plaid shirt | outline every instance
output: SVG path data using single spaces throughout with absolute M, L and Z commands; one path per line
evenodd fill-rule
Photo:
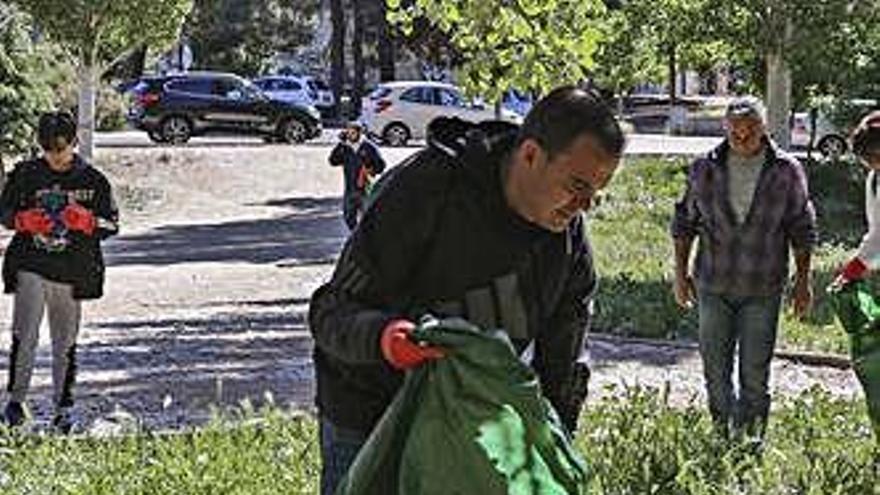
M 750 210 L 742 223 L 737 222 L 729 196 L 729 176 L 727 160 L 729 145 L 726 141 L 704 158 L 697 159 L 690 167 L 686 190 L 680 201 L 676 203 L 671 229 L 672 236 L 677 239 L 699 238 L 695 271 L 698 287 L 708 292 L 741 296 L 758 296 L 778 294 L 782 291 L 788 272 L 790 246 L 797 250 L 811 250 L 817 240 L 815 212 L 809 197 L 806 175 L 800 163 L 791 156 L 781 151 L 768 139 L 766 143 L 766 161 L 758 179 Z

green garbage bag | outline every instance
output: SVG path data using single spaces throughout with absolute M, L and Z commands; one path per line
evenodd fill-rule
M 336 495 L 497 495 L 504 494 L 556 495 L 582 493 L 586 478 L 585 465 L 571 445 L 554 410 L 540 394 L 538 381 L 533 371 L 517 358 L 506 334 L 501 331 L 484 331 L 460 318 L 425 322 L 414 331 L 414 339 L 447 349 L 447 356 L 408 373 L 402 388 L 370 436 L 337 490 Z
M 880 304 L 869 291 L 866 282 L 856 281 L 839 288 L 830 290 L 832 304 L 840 322 L 850 338 L 851 358 L 856 375 L 864 390 L 871 419 L 877 440 L 880 441 Z

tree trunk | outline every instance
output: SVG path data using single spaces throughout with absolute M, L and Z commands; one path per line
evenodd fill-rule
M 94 149 L 95 111 L 97 76 L 98 71 L 93 60 L 91 61 L 81 61 L 77 69 L 79 81 L 78 113 L 78 124 L 79 154 L 88 161 L 92 160 Z
M 791 85 L 791 73 L 790 68 L 784 58 L 781 46 L 777 45 L 771 52 L 766 55 L 767 73 L 766 85 L 768 118 L 768 132 L 781 148 L 786 149 L 790 148 L 790 131 Z
M 332 32 L 331 41 L 331 88 L 334 94 L 336 105 L 335 113 L 337 117 L 341 117 L 340 113 L 342 92 L 345 76 L 345 30 L 346 30 L 343 0 L 330 0 Z
M 668 71 L 669 77 L 668 81 L 669 87 L 669 92 L 670 104 L 674 103 L 677 98 L 677 64 L 676 49 L 674 43 L 668 47 Z
M 392 81 L 396 79 L 396 75 L 394 45 L 394 41 L 391 28 L 387 19 L 387 5 L 385 1 L 381 2 L 380 13 L 378 39 L 378 53 L 380 77 L 380 81 Z
M 765 56 L 766 68 L 766 82 L 767 124 L 768 132 L 781 148 L 786 149 L 790 147 L 791 74 L 791 69 L 785 57 L 785 49 L 792 34 L 792 24 L 781 2 L 771 4 L 771 9 L 769 15 L 768 29 L 776 33 L 781 32 L 782 36 L 776 36 L 768 48 Z
M 354 73 L 350 112 L 349 118 L 356 119 L 361 111 L 361 101 L 365 88 L 365 67 L 363 53 L 365 23 L 364 18 L 363 0 L 352 0 L 352 15 L 354 16 L 352 45 L 353 55 Z

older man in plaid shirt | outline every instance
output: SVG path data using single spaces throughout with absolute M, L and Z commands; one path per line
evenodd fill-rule
M 676 205 L 671 230 L 675 245 L 675 273 L 674 294 L 679 305 L 687 308 L 697 303 L 699 315 L 699 339 L 711 415 L 723 433 L 744 432 L 760 442 L 769 411 L 770 397 L 768 391 L 769 368 L 775 344 L 781 301 L 788 274 L 790 249 L 794 254 L 796 272 L 792 290 L 792 304 L 797 315 L 804 316 L 812 303 L 810 272 L 811 251 L 817 239 L 814 207 L 809 198 L 806 175 L 799 161 L 779 149 L 766 133 L 764 108 L 759 99 L 747 97 L 734 100 L 728 107 L 725 118 L 726 139 L 714 150 L 690 166 L 685 193 Z M 732 381 L 734 357 L 738 346 L 739 391 L 735 393 Z M 692 278 L 689 259 L 695 238 L 699 240 Z

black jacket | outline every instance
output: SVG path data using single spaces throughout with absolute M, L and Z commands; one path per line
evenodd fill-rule
M 382 329 L 391 319 L 404 317 L 415 320 L 428 313 L 440 316 L 463 316 L 479 326 L 506 329 L 520 353 L 534 342 L 532 364 L 540 379 L 543 391 L 571 429 L 585 397 L 588 372 L 584 339 L 590 319 L 590 299 L 597 284 L 583 218 L 573 221 L 566 233 L 553 234 L 526 222 L 507 207 L 501 184 L 501 164 L 515 143 L 517 128 L 506 124 L 486 123 L 478 126 L 455 119 L 440 119 L 429 130 L 429 145 L 383 177 L 375 201 L 345 246 L 331 280 L 316 291 L 311 300 L 309 322 L 316 344 L 314 351 L 317 380 L 317 404 L 321 414 L 339 427 L 370 431 L 399 388 L 403 375 L 389 366 L 382 358 L 379 342 Z
M 362 167 L 366 167 L 371 175 L 380 175 L 384 170 L 386 165 L 377 147 L 365 137 L 357 146 L 347 141 L 339 142 L 333 149 L 328 160 L 332 166 L 342 166 L 345 180 L 345 193 L 350 194 L 354 192 L 363 192 L 363 185 L 358 183 L 358 180 Z
M 43 158 L 19 163 L 9 176 L 0 196 L 0 219 L 6 228 L 14 228 L 14 217 L 17 212 L 33 208 L 42 208 L 55 222 L 55 229 L 47 236 L 35 236 L 16 232 L 6 250 L 3 266 L 4 289 L 6 293 L 16 292 L 18 270 L 24 270 L 36 273 L 50 280 L 73 285 L 73 296 L 77 299 L 94 299 L 102 296 L 105 269 L 99 241 L 118 232 L 118 214 L 109 183 L 101 173 L 76 155 L 73 168 L 63 173 L 53 172 Z M 97 231 L 91 236 L 65 229 L 61 220 L 61 213 L 68 204 L 74 201 L 92 212 L 97 219 Z

